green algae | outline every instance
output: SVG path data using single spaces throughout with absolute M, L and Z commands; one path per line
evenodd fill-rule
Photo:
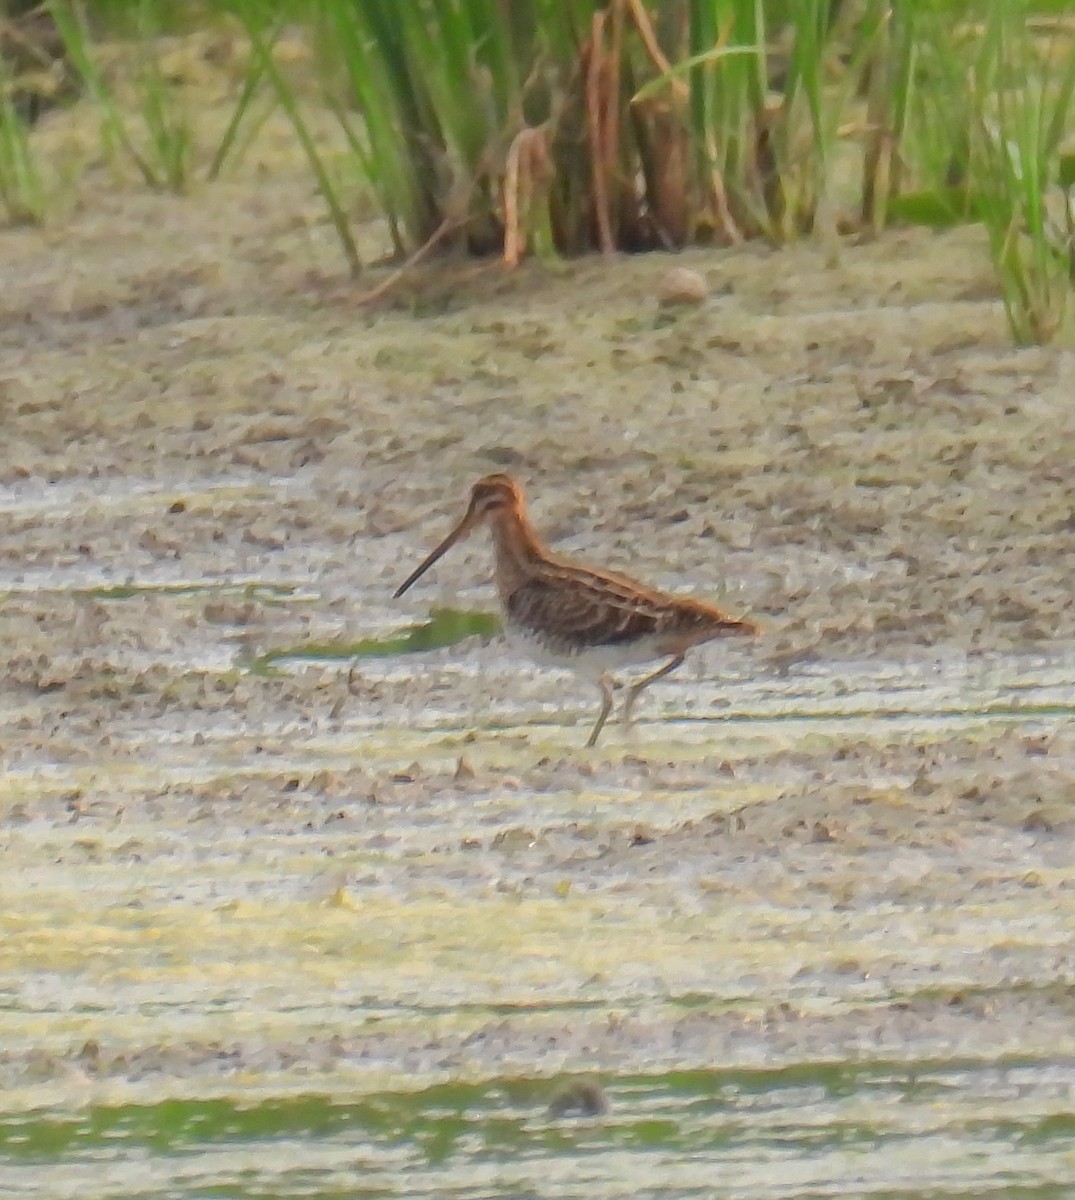
M 396 634 L 383 638 L 368 638 L 353 642 L 315 642 L 270 650 L 250 660 L 246 666 L 255 674 L 270 675 L 277 664 L 300 661 L 332 661 L 365 658 L 378 658 L 425 652 L 452 646 L 472 637 L 491 638 L 500 633 L 501 625 L 499 618 L 490 613 L 446 608 L 434 608 L 429 621 L 408 626 Z

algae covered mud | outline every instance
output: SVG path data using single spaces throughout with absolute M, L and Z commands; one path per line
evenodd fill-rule
M 63 232 L 1 233 L 0 382 L 7 449 L 0 470 L 3 709 L 0 1195 L 37 1197 L 372 1196 L 1062 1197 L 1071 1194 L 1074 1068 L 1075 650 L 1072 354 L 1012 349 L 975 235 L 904 235 L 843 250 L 835 266 L 808 249 L 684 255 L 711 285 L 710 301 L 683 312 L 658 306 L 659 259 L 583 263 L 543 272 L 420 275 L 372 310 L 315 263 L 328 242 L 295 182 L 228 184 L 195 201 L 104 195 Z M 598 751 L 581 751 L 594 703 L 585 686 L 508 658 L 488 621 L 446 628 L 415 598 L 390 594 L 456 514 L 471 481 L 492 468 L 520 474 L 557 549 L 752 613 L 768 630 L 756 650 L 705 653 L 645 697 L 635 738 L 612 725 Z M 490 612 L 487 551 L 476 543 L 439 563 L 426 592 L 439 608 Z

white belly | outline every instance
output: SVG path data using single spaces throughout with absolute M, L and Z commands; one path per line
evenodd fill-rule
M 669 657 L 669 653 L 658 648 L 655 639 L 643 639 L 639 641 L 587 647 L 581 650 L 561 649 L 545 640 L 537 637 L 525 629 L 506 623 L 505 632 L 508 641 L 513 650 L 542 666 L 566 668 L 593 680 L 602 675 L 614 673 L 621 668 Z

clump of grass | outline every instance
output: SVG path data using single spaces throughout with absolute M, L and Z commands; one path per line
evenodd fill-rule
M 144 133 L 141 152 L 134 151 L 134 158 L 146 181 L 152 185 L 179 192 L 189 184 L 195 144 L 192 120 L 182 89 L 170 80 L 155 49 L 162 44 L 162 14 L 158 0 L 137 0 L 132 13 L 134 40 L 143 50 L 133 79 Z
M 398 258 L 408 264 L 437 249 L 500 256 L 511 265 L 525 256 L 644 250 L 762 236 L 779 243 L 812 232 L 833 235 L 839 227 L 880 231 L 893 220 L 985 222 L 1011 329 L 1018 340 L 1047 340 L 1063 325 L 1075 260 L 1075 222 L 1060 148 L 1075 91 L 1075 28 L 1064 14 L 1046 20 L 1025 0 L 555 0 L 208 0 L 194 8 L 164 0 L 46 0 L 70 65 L 97 108 L 108 155 L 134 164 L 147 185 L 179 191 L 188 186 L 198 158 L 197 128 L 165 55 L 180 12 L 210 21 L 238 20 L 251 45 L 246 75 L 207 172 L 213 179 L 275 104 L 290 120 L 352 272 L 361 270 L 348 197 L 352 179 L 374 195 Z M 46 191 L 23 121 L 12 120 L 10 94 L 0 87 L 0 203 L 13 219 L 40 220 Z M 319 65 L 314 81 L 279 52 L 283 33 L 309 39 Z M 344 152 L 325 149 L 310 103 L 327 103 L 343 135 Z
M 47 26 L 34 11 L 5 10 L 0 6 L 0 206 L 12 223 L 40 223 L 48 213 L 51 187 L 47 179 L 47 168 L 32 144 L 32 125 L 36 118 L 63 91 L 64 73 L 48 34 Z
M 0 202 L 10 223 L 40 223 L 45 219 L 48 208 L 48 194 L 39 162 L 31 143 L 29 124 L 17 108 L 13 99 L 9 78 L 0 59 Z
M 127 45 L 135 49 L 132 79 L 135 102 L 134 113 L 119 95 L 103 65 L 86 6 L 78 0 L 53 0 L 48 6 L 69 60 L 82 85 L 97 106 L 106 157 L 133 162 L 146 184 L 154 188 L 183 191 L 189 182 L 194 143 L 191 122 L 180 89 L 174 86 L 163 69 L 159 55 L 166 10 L 161 0 L 137 0 L 122 13 L 113 5 L 105 6 L 107 15 L 118 23 L 113 32 L 127 36 Z
M 881 80 L 891 5 L 877 0 L 853 7 L 823 0 L 784 4 L 747 0 L 721 5 L 699 1 L 691 5 L 690 53 L 667 73 L 673 78 L 689 71 L 689 126 L 692 150 L 698 158 L 697 178 L 707 183 L 706 202 L 714 230 L 727 240 L 760 235 L 783 243 L 822 224 L 834 225 L 833 173 L 838 142 L 862 123 L 853 118 L 869 79 Z M 877 144 L 892 147 L 892 130 L 887 120 L 889 88 L 874 87 L 886 108 L 875 116 L 877 128 L 886 132 Z M 881 169 L 874 164 L 872 186 L 878 189 Z M 643 87 L 642 96 L 649 96 L 660 80 Z
M 353 275 L 360 274 L 362 262 L 353 236 L 340 185 L 331 172 L 304 115 L 304 107 L 300 95 L 275 58 L 274 47 L 283 28 L 286 13 L 274 12 L 258 0 L 233 0 L 232 10 L 244 27 L 251 44 L 251 65 L 247 80 L 222 146 L 230 145 L 240 124 L 251 105 L 261 79 L 267 80 L 275 93 L 277 101 L 289 119 L 328 209 L 333 226 Z M 362 143 L 344 123 L 353 152 L 366 168 L 372 168 L 373 162 L 365 152 Z M 215 175 L 218 166 L 215 160 L 211 173 Z
M 320 0 L 291 14 L 308 20 L 322 57 L 326 93 L 355 159 L 375 193 L 399 256 L 435 246 L 464 248 L 476 254 L 499 252 L 511 263 L 526 254 L 673 248 L 700 239 L 731 241 L 760 232 L 781 241 L 810 228 L 828 189 L 831 154 L 849 103 L 856 94 L 888 8 L 881 0 L 867 0 L 865 18 L 850 17 L 831 0 L 767 6 L 759 0 L 677 0 L 659 5 L 630 0 L 416 0 L 393 6 L 381 0 Z M 270 9 L 256 0 L 236 0 L 235 7 L 296 130 L 350 261 L 355 262 L 339 187 L 306 130 L 293 81 L 271 61 Z
M 1064 325 L 1071 294 L 1072 240 L 1071 198 L 1061 178 L 1060 144 L 1068 128 L 1075 91 L 1075 49 L 1069 36 L 1067 62 L 1059 72 L 1049 70 L 1049 57 L 1056 47 L 1039 44 L 1020 3 L 995 7 L 983 25 L 981 47 L 969 83 L 974 115 L 971 130 L 971 165 L 981 196 L 981 210 L 1012 336 L 1020 343 L 1049 342 Z M 1060 225 L 1051 219 L 1050 207 L 1062 213 Z
M 985 228 L 1010 330 L 1018 343 L 1047 342 L 1064 327 L 1071 289 L 1071 211 L 1060 148 L 1072 114 L 1075 89 L 1075 27 L 1059 18 L 1035 17 L 1025 0 L 1012 0 L 1004 5 L 960 5 L 941 13 L 925 4 L 913 10 L 916 31 L 909 111 L 910 135 L 904 140 L 904 160 L 915 173 L 920 190 L 892 203 L 895 214 L 935 225 L 978 220 Z
M 865 100 L 862 131 L 864 143 L 860 211 L 863 226 L 878 235 L 889 221 L 892 201 L 899 197 L 904 177 L 903 149 L 915 90 L 919 57 L 918 34 L 922 28 L 917 4 L 892 5 L 880 3 L 870 5 L 867 19 L 870 23 L 870 45 L 865 59 L 862 83 Z

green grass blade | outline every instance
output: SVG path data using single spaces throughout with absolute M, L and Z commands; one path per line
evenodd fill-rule
M 353 276 L 360 274 L 363 266 L 336 183 L 329 174 L 315 140 L 303 115 L 299 99 L 275 61 L 272 43 L 262 25 L 263 8 L 255 0 L 237 0 L 235 11 L 243 23 L 260 70 L 273 86 L 282 109 L 288 118 L 307 160 L 329 212 L 330 219 Z

